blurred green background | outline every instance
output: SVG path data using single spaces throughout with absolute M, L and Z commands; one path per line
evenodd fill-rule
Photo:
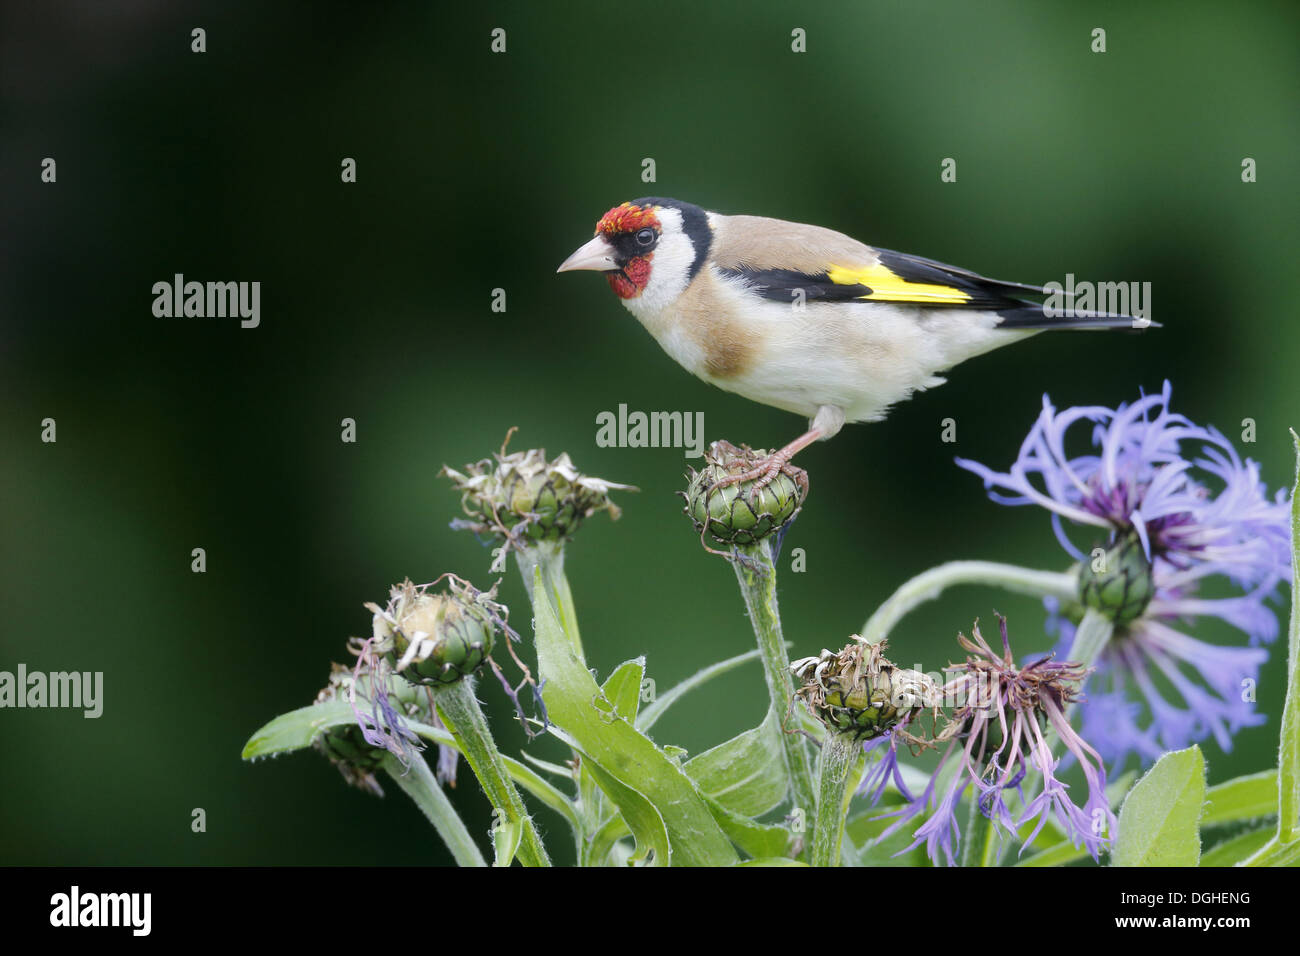
M 350 788 L 314 753 L 245 765 L 239 748 L 267 718 L 310 701 L 391 582 L 455 570 L 486 586 L 491 555 L 469 535 L 448 530 L 458 502 L 436 470 L 486 456 L 516 424 L 515 446 L 567 450 L 584 471 L 641 486 L 618 523 L 595 517 L 570 547 L 568 563 L 590 662 L 601 674 L 641 653 L 660 689 L 754 644 L 730 568 L 702 552 L 675 498 L 687 462 L 678 449 L 597 449 L 595 415 L 605 409 L 705 411 L 708 436 L 772 447 L 793 438 L 804 422 L 707 387 L 673 364 L 595 276 L 553 274 L 610 205 L 645 194 L 676 196 L 712 209 L 802 220 L 1011 280 L 1150 280 L 1158 331 L 1142 335 L 1052 334 L 972 361 L 877 425 L 855 426 L 803 455 L 813 493 L 786 541 L 781 607 L 796 656 L 840 645 L 900 582 L 940 560 L 977 557 L 1062 568 L 1045 514 L 993 506 L 953 455 L 1008 464 L 1047 390 L 1057 404 L 1116 404 L 1172 379 L 1175 409 L 1237 437 L 1245 417 L 1258 422 L 1255 456 L 1271 489 L 1293 474 L 1286 427 L 1300 425 L 1296 300 L 1299 7 L 1289 4 L 894 3 L 437 4 L 49 4 L 0 12 L 0 669 L 103 670 L 106 708 L 98 721 L 67 711 L 1 711 L 5 787 L 0 860 L 28 864 L 412 863 L 447 860 L 429 827 L 395 787 L 383 802 Z M 1036 603 L 964 588 L 911 617 L 894 639 L 895 659 L 936 669 L 956 654 L 955 631 L 1003 610 L 1022 654 L 1048 645 Z M 654 737 L 696 753 L 758 721 L 766 693 L 755 665 L 669 712 Z M 151 285 L 179 272 L 192 279 L 261 281 L 262 324 L 153 317 Z M 1276 653 L 1258 691 L 1269 725 L 1241 732 L 1230 755 L 1207 743 L 1211 781 L 1272 765 L 1283 677 Z M 525 746 L 497 686 L 480 689 L 509 753 Z M 488 808 L 466 770 L 454 797 L 475 833 L 486 834 Z M 525 624 L 527 601 L 512 567 L 501 592 Z M 560 857 L 569 847 L 558 817 L 539 813 Z M 808 571 L 788 574 L 790 548 L 805 548 Z M 341 158 L 357 159 L 358 183 L 340 184 Z M 57 158 L 57 185 L 38 181 L 45 156 Z M 39 441 L 44 417 L 57 419 L 58 444 Z M 358 421 L 358 443 L 339 441 L 343 417 Z M 207 53 L 189 52 L 194 26 L 207 29 Z M 488 51 L 494 27 L 507 29 L 507 53 Z M 207 573 L 190 573 L 193 547 L 207 549 Z M 940 182 L 942 158 L 957 159 L 958 182 Z M 958 421 L 957 445 L 939 441 L 945 417 Z M 1258 161 L 1258 183 L 1241 182 L 1242 158 Z M 207 810 L 207 833 L 190 832 L 192 808 Z M 807 53 L 791 52 L 792 28 L 807 30 Z M 1089 51 L 1096 26 L 1107 29 L 1107 53 Z M 507 289 L 508 312 L 489 311 L 496 287 Z M 657 183 L 640 181 L 644 157 L 656 160 Z

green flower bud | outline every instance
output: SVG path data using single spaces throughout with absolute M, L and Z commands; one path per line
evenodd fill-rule
M 347 783 L 382 797 L 383 791 L 373 773 L 379 767 L 386 750 L 366 742 L 359 726 L 354 721 L 323 730 L 313 741 L 313 748 L 328 758 L 338 768 Z M 420 721 L 429 722 L 432 716 L 426 694 L 407 682 L 396 682 L 388 689 L 389 700 L 395 710 Z M 329 681 L 316 698 L 317 704 L 337 700 L 350 701 L 352 688 L 355 680 L 353 669 L 332 663 Z M 370 710 L 370 695 L 373 691 L 370 670 L 362 665 L 360 682 L 357 686 L 356 703 L 362 710 Z
M 567 540 L 576 532 L 584 519 L 599 511 L 608 511 L 615 520 L 621 512 L 607 497 L 611 490 L 637 490 L 631 486 L 580 474 L 565 453 L 549 462 L 542 448 L 508 454 L 502 453 L 466 466 L 464 473 L 444 466 L 440 474 L 450 478 L 462 497 L 462 507 L 469 520 L 458 522 L 458 526 L 510 540 L 551 541 Z
M 1103 553 L 1094 552 L 1080 567 L 1078 589 L 1080 600 L 1084 606 L 1102 612 L 1118 625 L 1126 625 L 1137 619 L 1145 611 L 1155 592 L 1152 565 L 1146 556 L 1140 540 L 1133 530 L 1112 541 Z
M 823 650 L 820 656 L 795 661 L 790 668 L 803 683 L 795 692 L 810 711 L 832 731 L 846 734 L 855 739 L 872 739 L 927 708 L 935 707 L 939 697 L 938 687 L 928 675 L 914 670 L 899 668 L 883 656 L 884 644 L 869 644 L 855 634 L 852 642 L 839 652 Z
M 698 532 L 725 546 L 746 546 L 757 542 L 788 525 L 799 512 L 808 487 L 806 473 L 791 466 L 781 469 L 769 483 L 758 489 L 758 478 L 718 486 L 720 482 L 748 472 L 764 462 L 766 453 L 720 441 L 713 443 L 705 455 L 705 467 L 699 472 L 692 471 L 685 497 L 687 514 Z
M 373 603 L 365 605 L 374 613 L 374 640 L 393 670 L 414 684 L 441 685 L 454 683 L 476 672 L 491 654 L 497 622 L 503 619 L 505 608 L 491 600 L 493 592 L 479 592 L 467 583 L 453 579 L 446 593 L 428 593 L 427 586 L 417 587 L 408 580 L 393 588 L 388 606 L 382 609 Z

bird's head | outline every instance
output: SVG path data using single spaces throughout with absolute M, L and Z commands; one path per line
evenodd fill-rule
M 698 207 L 672 199 L 643 198 L 611 208 L 597 223 L 594 238 L 579 248 L 560 265 L 556 272 L 584 270 L 603 272 L 613 291 L 626 301 L 643 298 L 660 305 L 667 304 L 683 291 L 699 270 L 707 254 L 711 240 L 711 231 L 706 213 Z

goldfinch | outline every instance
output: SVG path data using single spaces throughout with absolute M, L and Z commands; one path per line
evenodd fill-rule
M 1047 329 L 1145 327 L 1131 316 L 1089 312 L 1054 319 L 1039 305 L 1023 300 L 1025 293 L 1046 295 L 1041 287 L 989 279 L 968 270 L 864 244 L 828 228 L 754 216 L 717 214 L 680 200 L 650 197 L 620 204 L 599 219 L 594 237 L 565 260 L 556 272 L 587 270 L 603 272 L 612 290 L 671 357 L 699 378 L 749 399 L 808 417 L 808 431 L 735 480 L 766 484 L 809 444 L 835 436 L 845 423 L 881 421 L 893 404 L 946 381 L 937 374 L 968 359 Z

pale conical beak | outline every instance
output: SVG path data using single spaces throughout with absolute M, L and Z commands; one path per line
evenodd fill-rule
M 602 236 L 598 235 L 579 248 L 558 267 L 557 272 L 586 270 L 595 271 L 612 271 L 620 269 L 614 258 L 615 248 Z

